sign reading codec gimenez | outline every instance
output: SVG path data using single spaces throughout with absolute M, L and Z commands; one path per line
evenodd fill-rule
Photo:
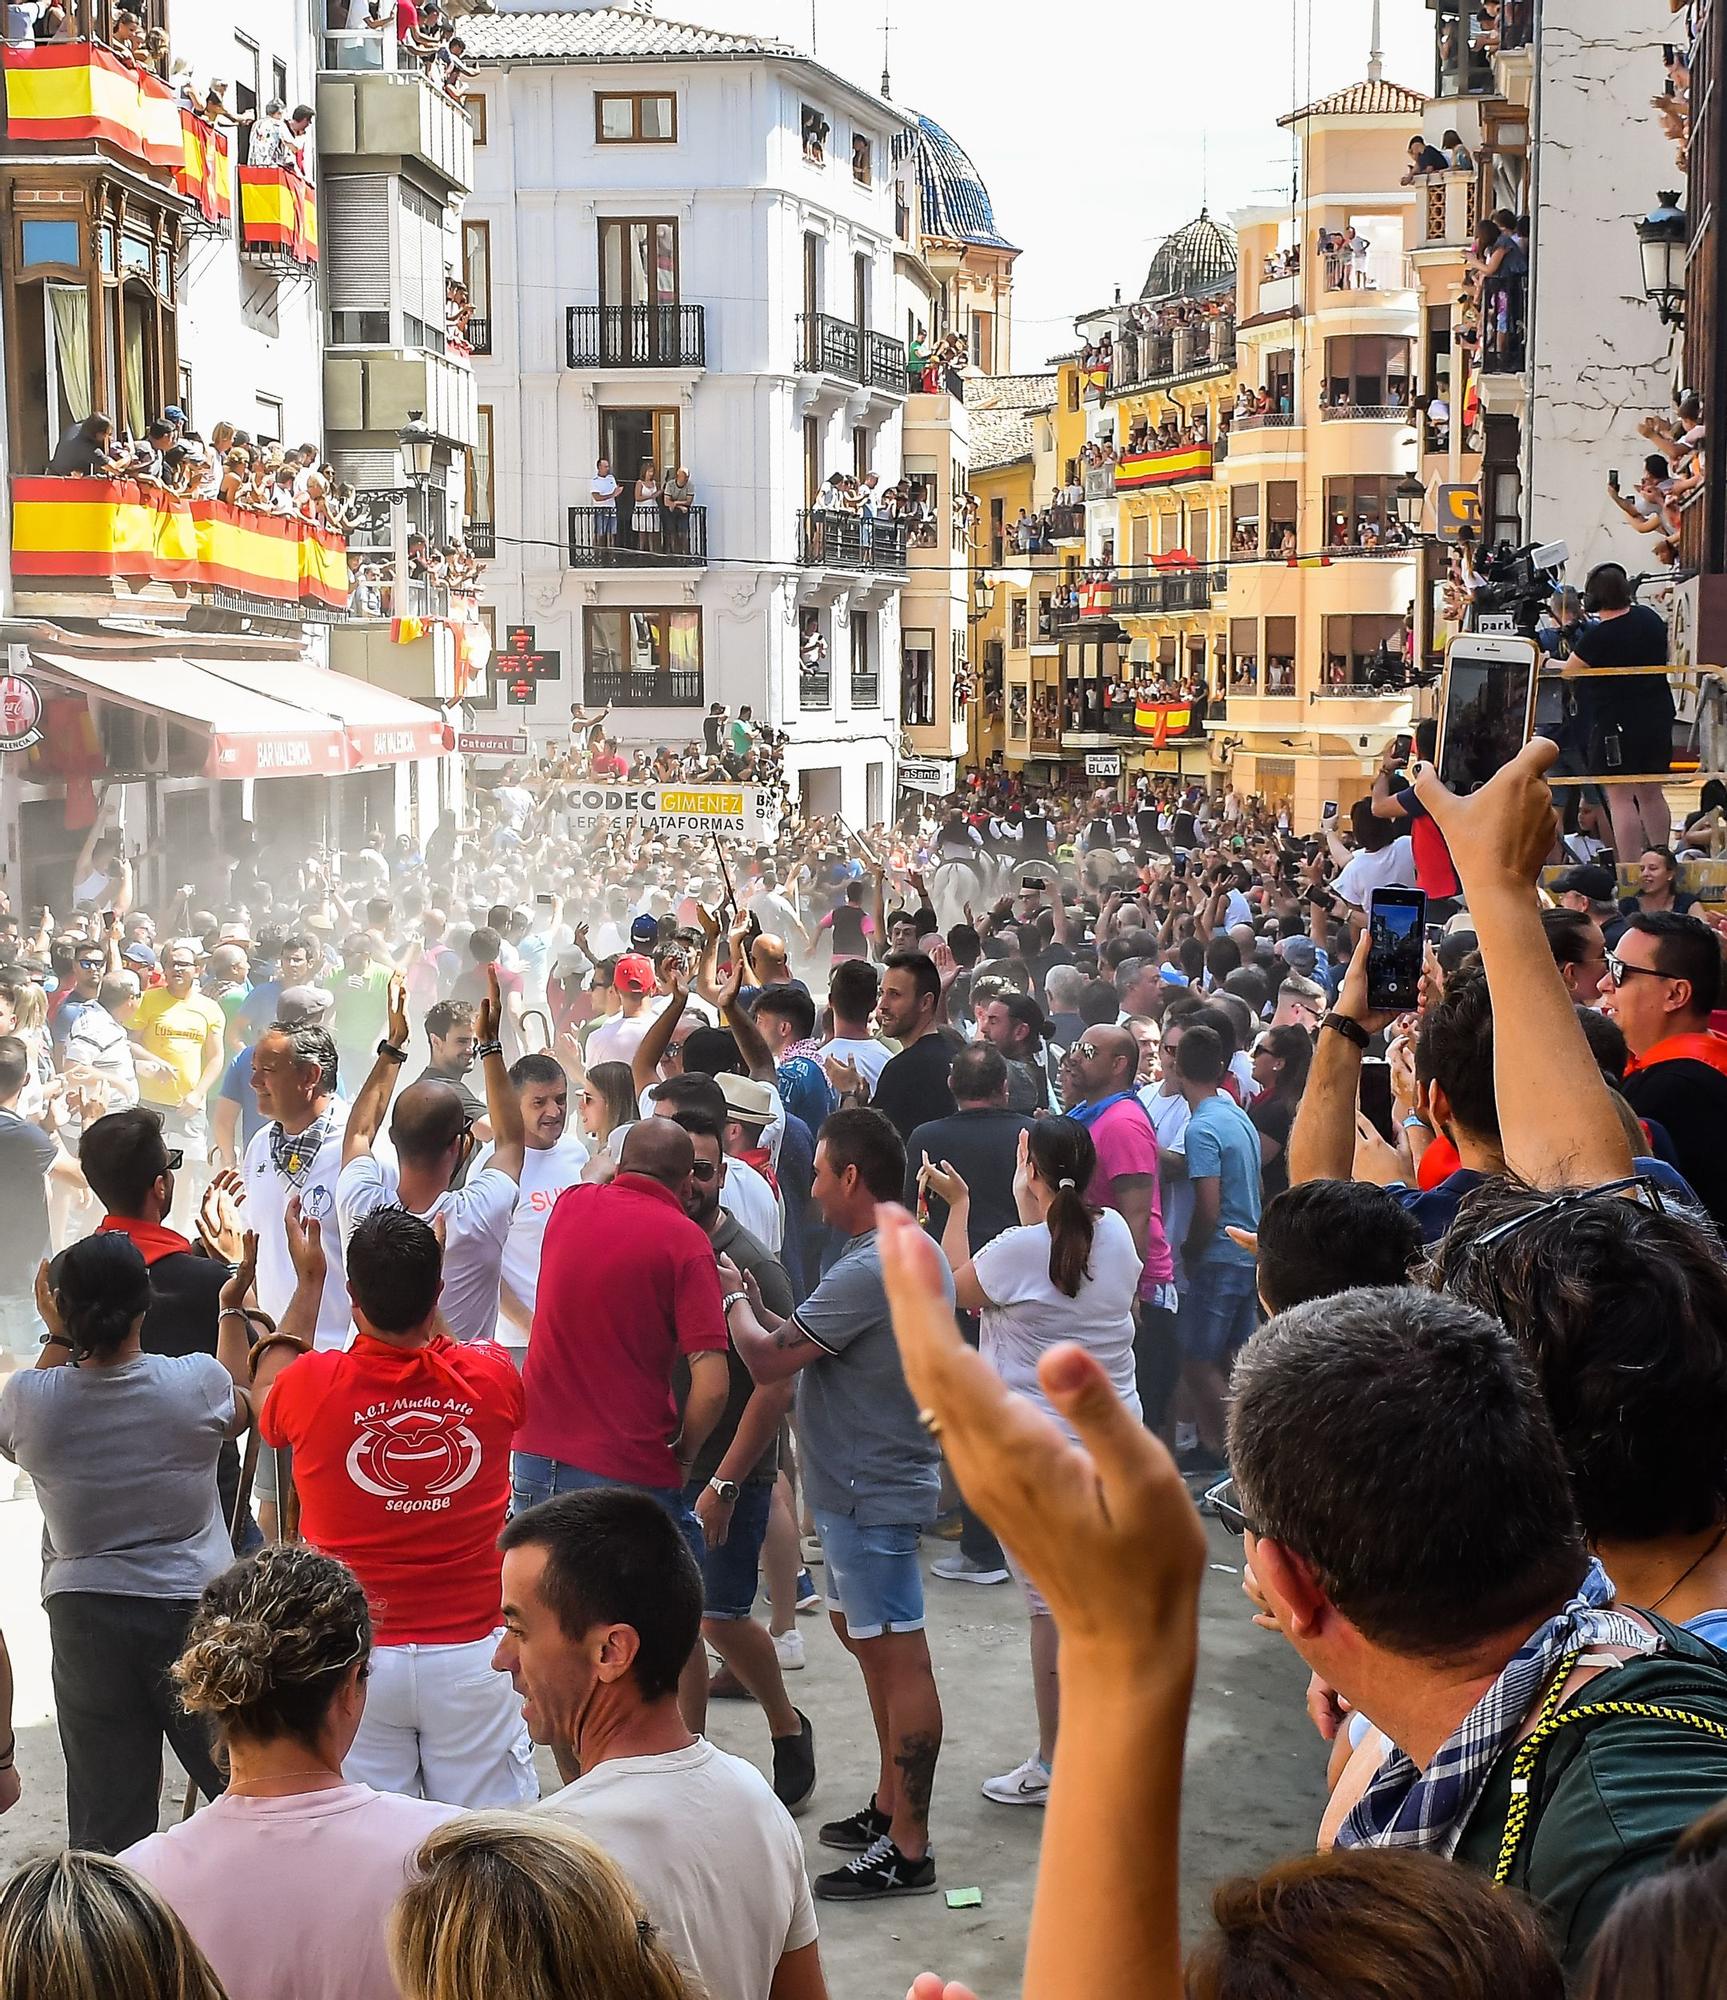
M 670 837 L 719 835 L 758 842 L 775 840 L 778 830 L 778 812 L 771 795 L 762 788 L 751 786 L 594 785 L 571 787 L 564 795 L 572 833 L 590 832 L 603 823 L 628 825 Z

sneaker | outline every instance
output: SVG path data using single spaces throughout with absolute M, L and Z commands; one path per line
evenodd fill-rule
M 806 1650 L 802 1634 L 794 1630 L 782 1634 L 772 1635 L 775 1654 L 782 1671 L 800 1671 L 806 1667 Z
M 824 1554 L 819 1537 L 812 1533 L 803 1535 L 800 1541 L 802 1560 L 806 1568 L 822 1566 L 824 1562 Z
M 948 1542 L 958 1542 L 964 1531 L 963 1518 L 957 1508 L 950 1510 L 939 1518 L 927 1531 L 933 1538 Z
M 813 1728 L 808 1718 L 797 1710 L 800 1728 L 799 1735 L 774 1738 L 772 1742 L 773 1770 L 772 1784 L 776 1796 L 789 1813 L 796 1814 L 807 1804 L 815 1789 L 816 1775 Z
M 829 1900 L 860 1901 L 907 1895 L 933 1894 L 936 1888 L 934 1851 L 915 1861 L 902 1854 L 889 1835 L 885 1833 L 843 1867 L 817 1877 L 813 1885 L 815 1896 Z
M 818 1838 L 821 1845 L 841 1851 L 865 1851 L 887 1834 L 891 1822 L 889 1816 L 878 1810 L 873 1796 L 865 1807 L 847 1818 L 826 1823 L 819 1829 Z
M 812 1613 L 821 1609 L 824 1603 L 824 1594 L 815 1585 L 808 1569 L 799 1570 L 796 1586 L 795 1608 L 798 1613 Z
M 938 1559 L 931 1564 L 931 1574 L 944 1580 L 988 1586 L 1007 1583 L 1010 1579 L 1010 1571 L 1005 1567 L 989 1567 L 975 1562 L 963 1553 Z
M 980 1787 L 984 1797 L 1002 1805 L 1046 1806 L 1052 1773 L 1035 1753 L 1020 1766 L 1003 1776 L 986 1779 Z

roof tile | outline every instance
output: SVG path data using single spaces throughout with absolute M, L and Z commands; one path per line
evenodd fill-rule
M 518 12 L 468 16 L 461 25 L 469 53 L 482 61 L 529 59 L 609 60 L 637 57 L 698 57 L 712 55 L 781 55 L 793 53 L 789 45 L 762 37 L 729 33 L 619 7 L 602 7 L 580 12 Z

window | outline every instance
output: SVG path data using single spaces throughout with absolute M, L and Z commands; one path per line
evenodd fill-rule
M 1265 620 L 1266 694 L 1271 695 L 1293 695 L 1296 690 L 1296 635 L 1297 623 L 1295 617 L 1269 617 Z
M 1231 554 L 1250 558 L 1261 553 L 1260 515 L 1260 488 L 1256 485 L 1231 488 Z
M 804 417 L 802 438 L 803 446 L 804 497 L 805 511 L 813 510 L 822 483 L 820 466 L 821 444 L 821 424 L 816 417 Z
M 482 403 L 476 408 L 475 442 L 466 454 L 466 477 L 465 510 L 469 522 L 483 527 L 489 540 L 495 520 L 494 495 L 493 408 Z
M 291 109 L 288 91 L 288 71 L 285 63 L 279 59 L 271 59 L 272 97 Z
M 193 394 L 193 377 L 189 367 L 183 364 L 178 368 L 178 385 L 177 406 L 186 416 L 189 423 L 196 424 L 196 406 Z
M 880 702 L 879 679 L 875 669 L 873 644 L 874 615 L 854 610 L 849 621 L 851 698 L 854 707 L 878 708 Z
M 469 115 L 472 131 L 472 142 L 477 148 L 487 143 L 488 108 L 486 94 L 479 92 L 469 92 L 460 99 Z
M 1362 410 L 1402 410 L 1409 404 L 1411 375 L 1410 344 L 1406 339 L 1374 334 L 1330 338 L 1326 344 L 1326 377 L 1323 407 Z
M 679 292 L 678 222 L 670 218 L 607 218 L 600 221 L 600 298 L 602 309 L 676 304 Z
M 475 354 L 489 354 L 492 350 L 490 295 L 490 224 L 485 221 L 463 221 L 462 226 L 462 282 L 466 291 L 469 314 L 467 329 L 469 344 Z
M 444 241 L 444 212 L 442 203 L 402 176 L 396 182 L 396 230 L 404 347 L 440 353 L 445 350 L 447 330 L 447 294 Z
M 596 142 L 604 144 L 633 143 L 674 143 L 677 137 L 676 98 L 675 93 L 652 93 L 644 92 L 610 93 L 596 92 L 595 97 Z
M 1294 414 L 1295 376 L 1295 358 L 1293 349 L 1273 350 L 1267 357 L 1265 383 L 1270 395 L 1273 410 L 1287 414 Z
M 1015 649 L 1024 649 L 1028 642 L 1028 598 L 1016 595 L 1010 602 L 1009 645 Z
M 1295 554 L 1297 550 L 1298 522 L 1298 483 L 1293 480 L 1268 481 L 1266 489 L 1266 516 L 1268 535 L 1264 553 L 1274 556 Z
M 80 225 L 73 220 L 35 221 L 25 220 L 21 226 L 22 264 L 27 267 L 48 264 L 76 266 L 80 263 Z
M 825 167 L 827 142 L 831 134 L 831 124 L 818 108 L 803 103 L 800 110 L 800 128 L 803 157 L 808 164 Z
M 613 474 L 626 489 L 633 488 L 644 464 L 653 463 L 662 479 L 681 462 L 680 411 L 674 408 L 607 408 L 600 410 L 600 455 L 609 460 Z
M 870 323 L 871 279 L 871 259 L 867 252 L 854 253 L 853 312 L 853 324 L 860 328 L 867 328 Z
M 1403 533 L 1397 520 L 1393 490 L 1397 482 L 1395 475 L 1375 474 L 1329 479 L 1326 483 L 1326 543 L 1329 548 L 1370 548 L 1401 543 Z
M 260 441 L 282 441 L 285 435 L 283 425 L 283 407 L 281 399 L 260 393 L 255 396 L 255 421 L 256 433 Z
M 853 135 L 851 159 L 853 180 L 864 188 L 873 185 L 873 147 L 869 137 L 861 132 Z
M 692 705 L 703 700 L 701 610 L 601 608 L 584 611 L 584 699 L 620 705 Z
M 1324 689 L 1365 689 L 1380 683 L 1402 656 L 1403 618 L 1396 614 L 1352 614 L 1325 618 Z
M 860 482 L 866 478 L 870 471 L 870 455 L 871 435 L 868 427 L 860 425 L 854 428 L 852 433 L 854 477 Z
M 386 347 L 390 344 L 389 315 L 387 311 L 338 311 L 331 314 L 333 345 L 372 345 Z
M 906 627 L 902 632 L 902 661 L 900 707 L 900 718 L 903 726 L 933 728 L 935 721 L 935 694 L 934 681 L 935 635 L 933 629 Z
M 971 363 L 983 373 L 993 373 L 995 365 L 994 348 L 994 314 L 973 309 L 968 326 L 968 352 Z
M 241 165 L 248 162 L 252 118 L 260 109 L 261 72 L 259 48 L 247 37 L 236 32 L 235 81 L 230 107 L 236 121 L 236 149 Z

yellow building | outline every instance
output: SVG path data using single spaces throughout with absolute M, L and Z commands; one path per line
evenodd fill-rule
M 1415 705 L 1398 686 L 1418 585 L 1417 551 L 1400 543 L 1396 489 L 1416 468 L 1411 410 L 1421 297 L 1410 256 L 1422 193 L 1401 183 L 1427 98 L 1372 75 L 1285 118 L 1299 146 L 1298 201 L 1235 214 L 1239 245 L 1236 364 L 1242 385 L 1267 406 L 1232 423 L 1226 468 L 1230 529 L 1226 702 L 1207 724 L 1235 790 L 1289 804 L 1296 826 L 1314 826 L 1328 800 L 1343 810 L 1368 790 L 1385 743 L 1411 725 Z

